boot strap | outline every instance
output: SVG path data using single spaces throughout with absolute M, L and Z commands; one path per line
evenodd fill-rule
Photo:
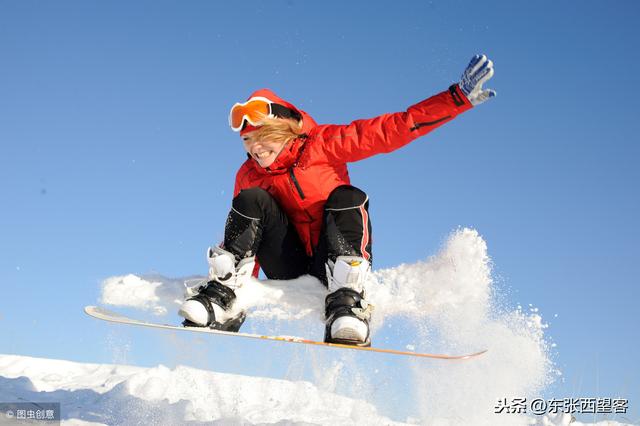
M 208 320 L 206 326 L 210 326 L 211 324 L 215 323 L 215 316 L 212 304 L 211 303 L 210 298 L 200 293 L 188 299 L 189 300 L 194 300 L 200 302 L 204 306 L 207 311 L 208 315 Z M 184 320 L 187 321 L 189 320 Z
M 353 312 L 357 317 L 359 313 L 366 316 L 366 320 L 370 316 L 370 312 L 373 310 L 373 306 L 364 297 L 364 291 L 360 292 L 347 288 L 342 288 L 326 296 L 325 301 L 325 318 L 329 318 L 334 312 L 340 310 L 341 312 L 344 308 L 357 310 Z
M 234 291 L 230 288 L 213 280 L 208 282 L 206 286 L 202 289 L 200 294 L 207 296 L 214 300 L 213 301 L 227 311 L 235 299 L 236 295 Z

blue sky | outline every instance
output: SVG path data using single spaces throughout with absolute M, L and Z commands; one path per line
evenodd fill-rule
M 637 357 L 639 230 L 638 111 L 637 74 L 639 64 L 637 25 L 640 7 L 635 1 L 601 2 L 332 2 L 185 2 L 0 1 L 0 255 L 0 352 L 98 362 L 110 362 L 104 329 L 84 317 L 80 307 L 96 301 L 101 280 L 112 275 L 155 272 L 174 277 L 205 273 L 204 249 L 221 239 L 236 169 L 244 157 L 238 138 L 226 125 L 229 106 L 265 86 L 309 112 L 320 123 L 339 123 L 399 110 L 443 90 L 456 81 L 473 53 L 485 53 L 494 61 L 496 73 L 489 85 L 499 96 L 400 151 L 351 165 L 352 182 L 370 193 L 377 268 L 423 259 L 436 251 L 450 231 L 461 225 L 477 228 L 487 242 L 499 285 L 511 303 L 534 304 L 550 324 L 547 333 L 558 346 L 556 359 L 567 380 L 554 392 L 561 397 L 580 386 L 585 396 L 626 396 L 639 401 Z M 161 354 L 144 352 L 149 335 L 137 332 L 132 351 L 137 364 L 172 363 Z

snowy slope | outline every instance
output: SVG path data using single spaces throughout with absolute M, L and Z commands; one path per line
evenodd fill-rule
M 117 365 L 84 364 L 65 361 L 6 355 L 0 355 L 0 401 L 17 401 L 58 402 L 62 403 L 63 419 L 101 424 L 195 424 L 214 421 L 218 424 L 294 423 L 299 424 L 396 424 L 376 413 L 376 408 L 367 403 L 321 391 L 310 383 L 225 374 L 184 367 L 169 369 L 163 366 L 145 368 Z
M 62 423 L 70 425 L 194 425 L 205 424 L 228 425 L 272 424 L 285 425 L 401 425 L 378 414 L 376 408 L 367 402 L 348 398 L 320 390 L 310 382 L 298 382 L 225 374 L 184 367 L 169 369 L 163 366 L 144 368 L 120 365 L 92 364 L 0 354 L 0 400 L 10 402 L 24 401 L 37 402 L 60 402 L 62 409 Z M 570 415 L 553 417 L 547 416 L 535 419 L 527 419 L 509 424 L 569 425 Z M 471 424 L 459 419 L 441 419 L 435 422 L 419 423 L 444 425 Z M 599 422 L 600 426 L 623 425 L 616 422 Z M 573 422 L 572 426 L 581 426 L 581 422 Z

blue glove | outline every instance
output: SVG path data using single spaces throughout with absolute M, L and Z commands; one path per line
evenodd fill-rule
M 496 91 L 489 89 L 483 90 L 482 85 L 494 75 L 493 62 L 487 58 L 486 55 L 475 55 L 471 60 L 461 77 L 461 81 L 458 83 L 460 88 L 474 106 L 480 104 L 488 99 L 496 96 Z

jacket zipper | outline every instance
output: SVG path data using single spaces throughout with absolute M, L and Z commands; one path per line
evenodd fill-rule
M 417 130 L 422 127 L 434 125 L 450 118 L 452 117 L 449 115 L 433 121 L 416 123 L 414 127 L 410 128 L 410 131 L 414 131 Z
M 290 169 L 289 170 L 289 174 L 293 183 L 294 184 L 301 199 L 305 199 L 305 196 L 299 183 L 294 173 L 293 168 L 292 168 Z

